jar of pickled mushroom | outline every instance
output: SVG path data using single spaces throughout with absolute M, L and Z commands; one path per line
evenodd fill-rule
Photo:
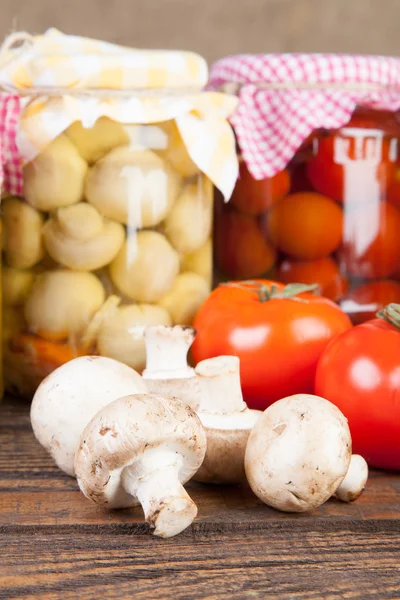
M 128 50 L 97 41 L 68 36 L 52 30 L 41 36 L 30 39 L 15 51 L 2 70 L 0 85 L 14 88 L 20 98 L 18 144 L 22 162 L 21 176 L 2 203 L 3 223 L 3 297 L 5 328 L 3 340 L 6 387 L 20 395 L 32 395 L 40 381 L 53 369 L 76 356 L 88 353 L 111 357 L 142 371 L 145 361 L 143 327 L 152 324 L 190 324 L 198 307 L 210 292 L 212 268 L 212 221 L 214 184 L 227 199 L 234 188 L 238 167 L 234 138 L 227 117 L 237 103 L 236 97 L 202 91 L 209 75 L 203 58 L 190 53 Z
M 229 204 L 218 199 L 215 208 L 215 273 L 217 280 L 267 278 L 289 283 L 318 284 L 322 294 L 339 303 L 356 324 L 368 319 L 389 302 L 400 302 L 400 59 L 381 57 L 288 54 L 284 55 L 244 56 L 222 59 L 212 67 L 210 87 L 237 93 L 239 106 L 231 118 L 240 154 L 240 176 Z

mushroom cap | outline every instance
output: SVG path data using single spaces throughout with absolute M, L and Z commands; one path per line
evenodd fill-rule
M 82 199 L 84 183 L 87 170 L 87 163 L 83 160 L 74 144 L 70 141 L 66 135 L 62 134 L 50 143 L 35 159 L 26 165 L 23 170 L 24 182 L 24 196 L 29 204 L 38 209 L 47 212 L 57 208 L 73 204 Z
M 85 272 L 62 270 L 54 270 L 38 275 L 25 305 L 25 317 L 30 330 L 49 340 L 58 340 L 65 339 L 70 335 L 75 335 L 80 333 L 103 303 L 105 298 L 105 291 L 100 281 L 94 274 Z
M 207 440 L 207 451 L 203 462 L 200 468 L 194 476 L 194 480 L 204 483 L 225 484 L 233 484 L 240 483 L 246 480 L 244 462 L 246 447 L 250 432 L 263 412 L 256 410 L 244 409 L 246 410 L 229 415 L 223 414 L 218 415 L 198 412 L 201 421 L 206 432 Z
M 137 497 L 127 491 L 123 484 L 125 476 L 129 478 L 129 468 L 135 469 L 135 462 L 140 461 L 146 453 L 165 450 L 182 456 L 182 462 L 178 474 L 179 481 L 183 484 L 190 479 L 202 463 L 206 448 L 206 438 L 200 422 L 194 411 L 177 399 L 155 394 L 137 394 L 119 398 L 97 413 L 83 431 L 75 459 L 75 468 L 79 485 L 85 496 L 97 503 L 105 505 L 110 508 L 124 508 L 138 504 Z
M 128 394 L 146 392 L 146 386 L 139 374 L 129 367 L 110 358 L 94 356 L 85 356 L 74 359 L 55 370 L 39 386 L 34 396 L 31 408 L 31 422 L 34 433 L 39 442 L 52 456 L 59 468 L 71 476 L 75 476 L 74 461 L 75 452 L 78 446 L 81 432 L 98 411 L 117 398 Z
M 7 264 L 12 267 L 22 269 L 26 269 L 32 267 L 42 259 L 45 254 L 42 235 L 42 228 L 44 221 L 44 217 L 34 208 L 19 198 L 13 197 L 8 197 L 2 201 L 2 218 L 3 222 L 2 239 L 3 249 Z
M 82 202 L 71 206 L 58 209 L 43 227 L 44 242 L 48 253 L 56 261 L 62 265 L 77 270 L 89 271 L 102 268 L 113 260 L 119 251 L 124 241 L 125 233 L 122 225 L 103 218 L 92 205 Z
M 76 121 L 69 126 L 65 133 L 77 148 L 84 160 L 91 164 L 95 162 L 114 148 L 129 143 L 129 136 L 123 125 L 107 117 L 103 116 L 98 119 L 93 126 L 86 129 L 80 121 Z
M 109 270 L 110 276 L 115 286 L 127 297 L 138 302 L 150 303 L 159 301 L 171 288 L 174 280 L 179 271 L 179 256 L 162 234 L 154 231 L 139 231 L 134 238 L 128 235 L 128 240 L 124 242 L 123 246 L 110 266 Z
M 351 456 L 351 437 L 347 421 L 338 408 L 323 398 L 306 394 L 298 394 L 280 400 L 270 406 L 263 414 L 250 434 L 245 455 L 245 470 L 248 481 L 253 491 L 263 502 L 282 511 L 301 512 L 316 508 L 330 498 L 343 480 L 349 467 Z
M 90 169 L 86 180 L 85 195 L 88 201 L 107 217 L 133 228 L 151 227 L 160 223 L 165 217 L 175 202 L 181 187 L 181 179 L 179 175 L 171 166 L 155 153 L 146 149 L 142 150 L 132 149 L 128 146 L 115 148 Z
M 140 371 L 144 369 L 146 361 L 146 355 L 144 338 L 143 333 L 145 327 L 151 325 L 171 325 L 171 320 L 169 315 L 166 310 L 161 307 L 141 304 L 143 305 L 127 305 L 116 307 L 103 321 L 100 327 L 97 340 L 98 349 L 101 355 L 105 356 L 109 356 L 121 361 Z
M 174 324 L 191 325 L 197 312 L 211 291 L 209 283 L 202 277 L 196 273 L 185 272 L 177 275 L 169 292 L 159 300 L 159 305 L 165 308 L 171 316 Z
M 185 186 L 172 209 L 166 217 L 164 227 L 165 233 L 172 245 L 180 254 L 186 254 L 193 253 L 204 245 L 211 234 L 212 224 L 213 202 L 212 188 L 208 180 L 204 177 L 199 177 L 199 181 L 195 183 L 191 183 Z
M 344 502 L 353 502 L 361 495 L 365 488 L 368 478 L 368 464 L 362 456 L 353 454 L 351 458 L 350 465 L 345 477 L 340 485 L 337 489 L 335 494 L 337 498 Z
M 2 288 L 2 301 L 5 306 L 19 306 L 24 304 L 32 288 L 36 275 L 33 271 L 27 270 L 20 270 L 5 266 L 3 266 L 1 270 Z
M 189 178 L 193 177 L 199 173 L 199 169 L 190 157 L 178 128 L 174 120 L 163 122 L 156 125 L 166 134 L 165 149 L 160 149 L 155 152 L 161 156 L 174 167 L 173 168 L 185 178 Z

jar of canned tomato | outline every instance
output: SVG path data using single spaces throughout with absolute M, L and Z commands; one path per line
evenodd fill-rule
M 215 274 L 217 280 L 267 278 L 289 283 L 317 284 L 322 294 L 339 303 L 356 324 L 370 317 L 389 302 L 400 302 L 400 116 L 400 61 L 394 58 L 326 55 L 266 55 L 262 56 L 241 56 L 221 60 L 212 68 L 211 85 L 237 93 L 240 105 L 231 119 L 235 131 L 240 157 L 240 174 L 230 202 L 217 201 L 215 209 Z
M 204 59 L 191 53 L 142 51 L 123 49 L 50 31 L 19 49 L 7 69 L 8 87 L 14 86 L 21 102 L 18 137 L 22 166 L 15 188 L 2 198 L 3 232 L 3 296 L 4 318 L 3 344 L 6 388 L 21 395 L 31 396 L 42 379 L 58 366 L 79 355 L 92 354 L 111 357 L 141 371 L 145 365 L 143 330 L 147 325 L 190 325 L 196 311 L 211 290 L 213 183 L 228 197 L 237 177 L 237 162 L 234 139 L 226 116 L 236 104 L 236 99 L 203 91 L 208 74 Z M 26 88 L 19 78 L 22 64 L 31 84 Z M 63 87 L 41 87 L 41 81 L 62 82 Z M 79 61 L 79 73 L 73 69 Z

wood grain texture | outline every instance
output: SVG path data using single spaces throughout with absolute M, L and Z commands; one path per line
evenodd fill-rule
M 400 476 L 374 472 L 363 496 L 353 505 L 331 500 L 312 514 L 284 515 L 265 506 L 246 487 L 224 487 L 189 484 L 190 493 L 199 508 L 199 515 L 193 526 L 177 537 L 167 540 L 156 539 L 150 535 L 139 509 L 107 512 L 85 499 L 78 490 L 76 482 L 59 471 L 33 437 L 29 422 L 29 406 L 17 400 L 6 399 L 0 407 L 0 598 L 21 598 L 97 600 L 105 598 L 151 600 L 167 598 L 181 599 L 264 598 L 312 599 L 327 598 L 400 598 Z

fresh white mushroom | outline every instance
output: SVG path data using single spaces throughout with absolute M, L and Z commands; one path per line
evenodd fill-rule
M 165 148 L 159 149 L 156 152 L 172 165 L 174 169 L 178 172 L 185 178 L 189 178 L 193 177 L 199 173 L 199 169 L 190 157 L 175 121 L 172 120 L 157 124 L 165 135 Z
M 368 464 L 362 456 L 353 454 L 351 458 L 350 465 L 345 477 L 340 485 L 335 492 L 335 496 L 343 502 L 353 502 L 361 495 L 365 488 L 368 478 Z
M 174 324 L 191 325 L 198 310 L 206 299 L 210 292 L 210 284 L 201 276 L 195 273 L 186 272 L 177 275 L 169 292 L 159 300 L 159 305 L 165 308 L 170 314 Z
M 38 275 L 25 305 L 25 317 L 30 330 L 46 339 L 53 340 L 65 339 L 70 336 L 75 336 L 80 334 L 93 316 L 103 303 L 105 298 L 104 288 L 99 280 L 94 274 L 85 272 L 62 270 L 55 270 Z
M 114 308 L 103 320 L 100 326 L 97 341 L 97 347 L 100 354 L 104 356 L 109 356 L 127 364 L 139 371 L 144 369 L 146 362 L 146 353 L 143 333 L 146 327 L 152 325 L 171 325 L 171 319 L 167 311 L 161 307 L 151 305 L 139 304 L 137 305 L 127 305 Z
M 311 510 L 321 505 L 333 495 L 344 479 L 349 468 L 351 457 L 351 438 L 347 420 L 337 407 L 321 397 L 305 394 L 298 394 L 277 401 L 266 409 L 249 436 L 245 457 L 245 467 L 247 479 L 254 493 L 265 503 L 281 511 L 300 512 Z
M 150 303 L 159 301 L 171 288 L 174 280 L 179 271 L 179 256 L 162 234 L 154 231 L 140 231 L 136 234 L 128 233 L 128 239 L 124 244 L 109 268 L 110 276 L 116 288 L 129 298 L 139 302 Z
M 164 219 L 176 200 L 181 186 L 181 179 L 178 173 L 160 157 L 150 150 L 136 150 L 126 146 L 113 149 L 90 169 L 87 178 L 85 188 L 85 195 L 88 201 L 107 217 L 133 228 L 139 228 L 155 226 Z
M 74 144 L 63 133 L 54 140 L 32 161 L 23 168 L 24 184 L 24 195 L 29 204 L 38 209 L 47 212 L 57 208 L 73 204 L 82 199 L 84 183 L 87 170 L 87 163 L 83 160 Z
M 165 220 L 164 227 L 165 233 L 172 245 L 180 254 L 186 254 L 193 253 L 204 245 L 211 234 L 213 205 L 212 191 L 208 181 L 205 177 L 201 177 L 197 183 L 191 183 L 185 187 Z
M 197 411 L 207 435 L 207 450 L 204 462 L 194 477 L 198 481 L 209 483 L 231 484 L 240 482 L 245 480 L 244 460 L 246 445 L 250 432 L 262 414 L 261 411 L 249 409 L 243 399 L 240 382 L 239 358 L 234 356 L 220 356 L 199 362 L 195 369 L 200 388 L 200 405 Z
M 32 267 L 42 259 L 45 253 L 42 236 L 42 228 L 44 221 L 43 216 L 35 209 L 21 199 L 14 197 L 9 197 L 2 201 L 2 217 L 3 221 L 2 242 L 6 261 L 9 266 L 20 269 L 26 269 Z
M 110 358 L 94 356 L 85 356 L 76 358 L 56 369 L 39 385 L 32 402 L 30 415 L 33 431 L 40 444 L 49 452 L 59 468 L 71 476 L 75 476 L 74 458 L 79 442 L 81 433 L 98 411 L 117 398 L 132 393 L 146 392 L 146 387 L 139 374 L 129 367 Z
M 193 253 L 183 256 L 181 260 L 181 271 L 188 271 L 196 273 L 203 277 L 203 278 L 210 286 L 212 279 L 212 241 L 209 237 L 204 245 Z
M 129 136 L 123 125 L 114 121 L 107 117 L 100 117 L 91 128 L 87 128 L 79 121 L 75 122 L 64 132 L 74 144 L 85 161 L 91 164 L 98 160 L 114 148 L 129 143 Z
M 146 349 L 146 367 L 142 375 L 150 392 L 176 397 L 190 406 L 194 411 L 198 408 L 200 400 L 200 388 L 194 369 L 188 365 L 187 355 L 195 336 L 194 328 L 177 325 L 173 327 L 159 325 L 145 327 L 144 338 Z
M 44 242 L 48 253 L 56 261 L 62 265 L 73 269 L 87 271 L 99 269 L 108 264 L 115 258 L 123 243 L 125 236 L 125 231 L 121 224 L 103 218 L 94 206 L 87 203 L 82 202 L 71 206 L 58 209 L 43 227 Z
M 20 270 L 5 266 L 3 266 L 1 274 L 2 284 L 2 301 L 5 306 L 19 306 L 24 304 L 33 286 L 36 275 L 37 274 L 30 270 Z
M 206 437 L 200 422 L 195 413 L 186 405 L 175 399 L 153 394 L 135 394 L 114 401 L 99 412 L 86 427 L 82 434 L 75 460 L 75 468 L 80 488 L 89 499 L 108 508 L 125 508 L 141 504 L 146 521 L 158 536 L 169 537 L 176 535 L 189 526 L 197 515 L 197 508 L 183 487 L 201 465 L 206 447 Z

